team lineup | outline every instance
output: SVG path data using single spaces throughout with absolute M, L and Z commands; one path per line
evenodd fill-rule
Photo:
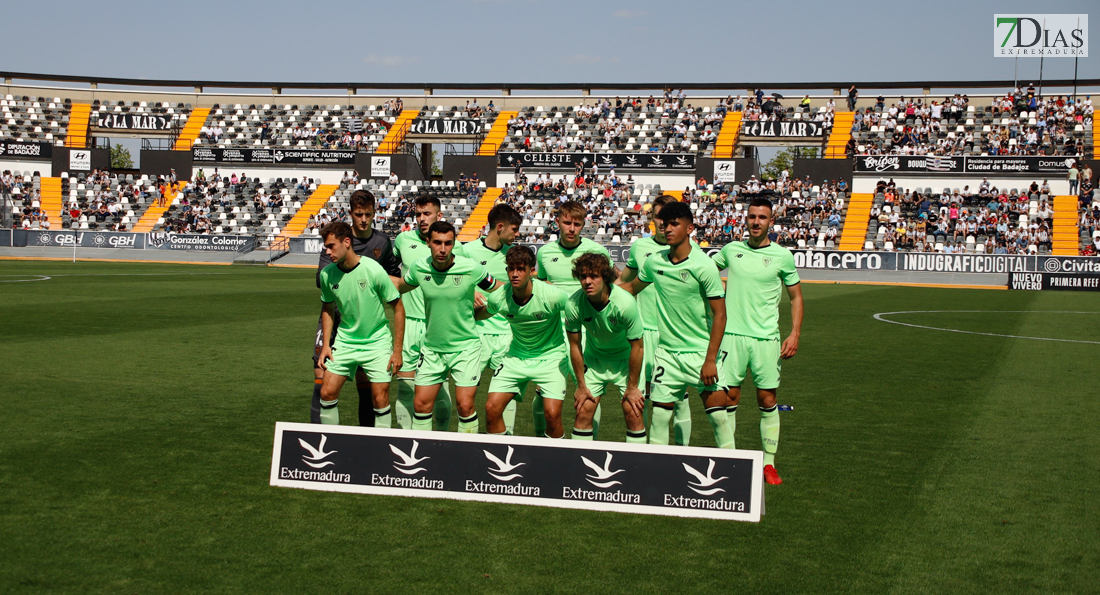
M 481 424 L 474 400 L 485 369 L 492 375 L 484 408 L 485 425 L 489 434 L 513 434 L 517 403 L 533 384 L 532 412 L 535 436 L 564 439 L 563 411 L 569 378 L 574 381 L 572 440 L 598 440 L 604 397 L 611 385 L 619 392 L 628 443 L 670 444 L 687 445 L 692 431 L 687 389 L 699 393 L 718 448 L 734 448 L 734 430 L 742 383 L 750 371 L 756 388 L 766 483 L 782 483 L 775 466 L 780 426 L 777 399 L 782 361 L 797 354 L 803 314 L 801 287 L 791 252 L 768 239 L 774 209 L 767 199 L 753 199 L 747 207 L 748 240 L 728 244 L 710 258 L 692 239 L 693 214 L 688 205 L 664 194 L 653 201 L 649 216 L 655 223 L 654 234 L 633 242 L 624 271 L 616 270 L 606 248 L 580 235 L 588 213 L 579 201 L 561 203 L 556 216 L 560 238 L 537 251 L 513 242 L 523 218 L 513 207 L 499 203 L 488 213 L 489 233 L 474 242 L 458 244 L 456 227 L 441 219 L 440 200 L 427 194 L 415 199 L 416 229 L 401 233 L 393 241 L 372 227 L 375 205 L 373 194 L 359 189 L 350 198 L 351 225 L 334 221 L 319 230 L 324 246 L 317 277 L 322 306 L 314 351 L 315 382 L 311 418 L 314 423 L 339 424 L 338 396 L 346 380 L 354 376 L 360 399 L 359 425 L 421 430 L 447 430 L 453 410 L 458 414 L 458 432 L 477 433 Z M 781 341 L 778 307 L 785 289 L 791 304 L 792 332 Z M 390 382 L 398 382 L 394 404 L 389 399 Z

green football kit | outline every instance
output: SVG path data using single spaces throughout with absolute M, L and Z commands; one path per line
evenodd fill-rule
M 566 311 L 566 331 L 572 333 L 580 333 L 582 328 L 588 332 L 583 354 L 585 365 L 585 383 L 594 397 L 600 398 L 604 395 L 606 385 L 611 384 L 619 388 L 621 393 L 625 393 L 629 374 L 630 341 L 641 339 L 643 335 L 643 326 L 636 301 L 630 293 L 617 286 L 612 285 L 607 304 L 597 310 L 583 290 L 576 291 L 569 299 Z
M 476 386 L 480 379 L 480 343 L 474 319 L 473 297 L 476 289 L 489 290 L 495 282 L 483 266 L 472 260 L 461 256 L 455 256 L 452 265 L 444 271 L 437 270 L 430 256 L 414 263 L 403 278 L 407 284 L 420 288 L 423 293 L 424 314 L 426 319 L 424 338 L 417 367 L 415 386 L 429 386 L 444 383 L 449 373 L 458 387 Z
M 341 376 L 350 377 L 357 367 L 362 367 L 372 382 L 390 382 L 389 360 L 393 352 L 392 337 L 383 304 L 395 302 L 401 297 L 383 268 L 375 261 L 369 258 L 360 258 L 359 263 L 349 270 L 343 270 L 334 262 L 320 272 L 321 300 L 327 304 L 335 303 L 341 315 L 332 351 L 332 359 L 325 365 L 328 371 Z
M 496 369 L 488 392 L 514 393 L 517 400 L 521 400 L 527 384 L 532 382 L 537 385 L 542 398 L 560 400 L 565 398 L 567 360 L 562 319 L 568 297 L 561 290 L 547 283 L 532 278 L 532 295 L 523 305 L 516 302 L 511 285 L 504 286 L 488 296 L 487 312 L 494 314 L 501 314 L 511 326 L 511 339 L 508 351 L 500 367 Z
M 510 345 L 511 328 L 506 319 L 498 314 L 488 319 L 475 321 L 481 342 L 481 360 L 483 368 L 498 369 Z M 464 244 L 463 249 L 465 256 L 479 263 L 496 279 L 506 282 L 508 278 L 505 257 L 511 245 L 505 244 L 497 251 L 486 246 L 484 237 L 475 241 Z

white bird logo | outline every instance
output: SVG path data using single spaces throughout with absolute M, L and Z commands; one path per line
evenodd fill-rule
M 487 450 L 482 450 L 488 460 L 496 465 L 496 469 L 490 469 L 489 472 L 493 477 L 501 481 L 510 481 L 514 479 L 522 477 L 522 475 L 517 473 L 510 473 L 519 467 L 525 465 L 525 463 L 520 463 L 512 464 L 510 460 L 514 451 L 513 447 L 509 446 L 504 462 L 496 456 L 492 454 Z
M 335 464 L 333 461 L 322 461 L 327 457 L 339 451 L 334 451 L 325 452 L 324 450 L 327 439 L 327 435 L 322 435 L 318 448 L 315 448 L 303 439 L 299 438 L 299 444 L 313 456 L 303 456 L 303 462 L 314 468 L 320 469 Z
M 715 461 L 710 458 L 706 476 L 685 463 L 683 463 L 685 470 L 696 478 L 696 483 L 689 482 L 688 487 L 700 495 L 709 496 L 721 492 L 726 491 L 722 488 L 704 489 L 698 488 L 708 488 L 720 481 L 727 479 L 729 477 L 725 476 L 713 479 L 712 475 L 715 465 Z
M 409 476 L 426 470 L 422 467 L 413 467 L 421 462 L 431 457 L 416 458 L 416 453 L 418 446 L 418 441 L 413 441 L 413 445 L 409 454 L 407 454 L 391 444 L 390 447 L 391 451 L 401 459 L 401 462 L 395 463 L 394 469 Z
M 595 477 L 589 476 L 585 477 L 591 484 L 601 488 L 607 488 L 623 483 L 619 481 L 605 481 L 625 470 L 622 469 L 613 471 L 609 470 L 613 455 L 609 451 L 606 455 L 605 463 L 602 468 L 587 458 L 582 456 L 581 458 L 584 464 L 594 471 Z

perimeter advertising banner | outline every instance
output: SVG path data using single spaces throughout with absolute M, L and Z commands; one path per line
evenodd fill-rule
M 256 244 L 256 238 L 252 236 L 234 235 L 181 234 L 161 232 L 149 232 L 146 247 L 151 249 L 235 252 L 247 252 L 253 250 Z
M 290 423 L 276 423 L 270 478 L 271 486 L 380 495 L 449 499 L 644 514 L 758 522 L 763 512 L 762 451 L 558 440 L 539 438 Z
M 1074 273 L 1023 272 L 1010 274 L 1008 285 L 1009 289 L 1016 290 L 1045 291 L 1053 290 L 1072 291 L 1100 291 L 1100 274 Z
M 528 169 L 573 170 L 577 164 L 582 164 L 587 171 L 594 165 L 603 170 L 613 168 L 625 170 L 646 170 L 669 171 L 681 170 L 695 172 L 695 154 L 687 153 L 600 153 L 578 152 L 567 153 L 547 152 L 500 152 L 498 156 L 498 166 L 502 168 L 513 168 L 518 165 Z
M 991 174 L 1023 174 L 1044 173 L 1064 175 L 1070 168 L 1077 158 L 1065 156 L 979 156 L 973 157 L 949 156 L 886 155 L 858 156 L 854 159 L 854 171 L 858 173 L 969 173 L 986 175 Z
M 30 159 L 47 159 L 52 158 L 52 152 L 53 145 L 49 143 L 19 142 L 13 141 L 0 141 L 0 159 L 12 158 L 17 160 Z
M 142 233 L 76 230 L 16 230 L 26 232 L 26 246 L 39 247 L 71 247 L 75 246 L 93 248 L 118 248 L 141 249 L 146 248 L 146 234 Z

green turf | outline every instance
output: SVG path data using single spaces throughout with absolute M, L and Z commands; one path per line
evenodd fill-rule
M 1047 593 L 1096 591 L 1100 575 L 1100 441 L 1096 367 L 1100 345 L 1001 338 L 903 327 L 873 320 L 876 312 L 911 310 L 1024 311 L 1020 313 L 910 314 L 892 317 L 912 324 L 1014 335 L 1100 341 L 1100 314 L 1045 314 L 1049 311 L 1100 311 L 1096 294 L 806 285 L 807 315 L 800 354 L 785 366 L 780 402 L 796 407 L 784 415 L 778 465 L 786 483 L 767 489 L 767 515 L 757 524 L 282 489 L 267 486 L 275 421 L 307 421 L 312 372 L 309 357 L 319 304 L 310 269 L 0 261 L 0 282 L 32 274 L 53 275 L 45 281 L 0 284 L 0 593 L 30 593 L 655 592 Z M 744 398 L 737 432 L 738 446 L 758 449 L 757 414 Z M 613 409 L 604 412 L 604 438 L 621 440 L 624 424 Z M 711 445 L 709 427 L 696 402 L 693 443 Z M 350 387 L 340 405 L 344 420 L 355 420 L 356 400 Z M 521 405 L 519 432 L 530 432 L 529 405 Z

